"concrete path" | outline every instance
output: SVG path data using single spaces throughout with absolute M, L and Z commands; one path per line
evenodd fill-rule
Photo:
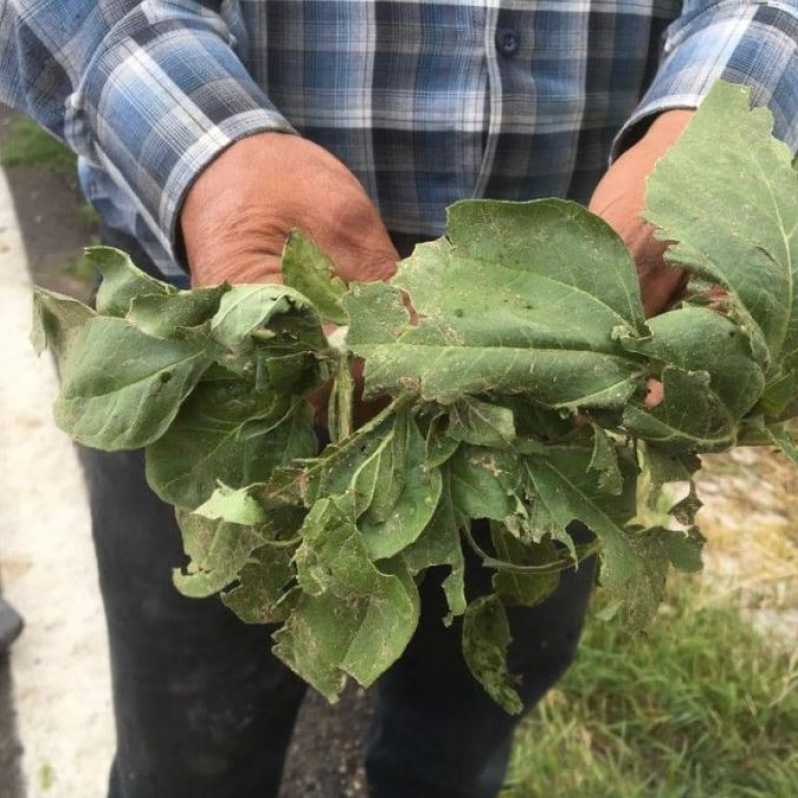
M 0 579 L 5 597 L 24 615 L 28 626 L 11 651 L 11 678 L 17 730 L 23 749 L 21 764 L 24 792 L 12 784 L 13 776 L 0 773 L 0 798 L 103 798 L 108 766 L 113 748 L 108 657 L 85 494 L 76 457 L 68 438 L 52 424 L 51 405 L 58 387 L 53 366 L 48 356 L 37 359 L 29 343 L 31 286 L 20 228 L 8 184 L 0 169 L 0 318 L 2 322 L 2 375 L 0 379 L 0 472 L 3 476 L 0 494 Z

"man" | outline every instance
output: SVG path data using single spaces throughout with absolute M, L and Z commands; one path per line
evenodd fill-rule
M 798 145 L 798 0 L 601 0 L 283 0 L 224 2 L 185 0 L 4 0 L 0 22 L 0 99 L 30 114 L 79 152 L 82 188 L 103 216 L 108 241 L 133 251 L 140 264 L 193 284 L 279 280 L 279 256 L 288 231 L 300 227 L 329 253 L 344 279 L 373 280 L 387 278 L 416 241 L 443 233 L 445 206 L 462 197 L 481 196 L 519 200 L 554 195 L 587 202 L 619 232 L 636 257 L 647 312 L 662 311 L 681 287 L 682 275 L 662 265 L 661 250 L 639 217 L 647 173 L 678 136 L 715 79 L 749 83 L 756 102 L 771 106 L 778 134 L 795 150 Z M 172 513 L 147 490 L 139 455 L 83 453 L 110 636 L 119 742 L 110 785 L 113 798 L 273 797 L 303 686 L 266 654 L 265 630 L 243 626 L 216 602 L 190 602 L 174 594 L 168 568 L 182 559 Z M 367 768 L 373 798 L 485 798 L 496 795 L 504 775 L 514 721 L 491 703 L 466 673 L 457 649 L 457 630 L 444 630 L 435 585 L 424 585 L 425 616 L 407 654 L 379 683 L 378 714 L 368 748 Z M 524 675 L 523 696 L 528 708 L 556 681 L 573 656 L 594 574 L 587 567 L 566 575 L 555 598 L 513 615 L 512 667 Z M 476 584 L 486 577 L 472 562 L 469 580 Z

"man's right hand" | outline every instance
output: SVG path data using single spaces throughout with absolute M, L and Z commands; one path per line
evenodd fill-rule
M 194 285 L 280 281 L 280 257 L 288 234 L 296 228 L 309 235 L 333 261 L 338 275 L 346 281 L 377 281 L 392 276 L 399 258 L 377 211 L 355 176 L 336 157 L 304 138 L 280 133 L 261 133 L 243 139 L 228 148 L 202 172 L 187 194 L 180 219 L 185 250 Z

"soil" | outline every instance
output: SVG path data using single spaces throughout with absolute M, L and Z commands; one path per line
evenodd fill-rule
M 309 689 L 300 713 L 287 759 L 280 798 L 366 798 L 367 794 L 363 765 L 362 746 L 373 712 L 373 697 L 361 688 L 350 685 L 337 705 L 330 707 L 322 696 Z

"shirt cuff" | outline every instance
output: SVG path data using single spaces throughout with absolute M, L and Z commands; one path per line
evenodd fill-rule
M 678 19 L 669 29 L 664 46 L 664 59 L 651 85 L 640 103 L 613 141 L 610 163 L 641 138 L 656 115 L 668 110 L 697 108 L 712 86 L 719 79 L 752 87 L 752 103 L 757 106 L 768 106 L 774 117 L 774 135 L 786 143 L 794 156 L 798 147 L 798 5 L 794 2 L 744 2 L 740 0 L 704 1 L 694 5 L 706 7 Z
M 186 193 L 200 172 L 227 147 L 241 138 L 263 131 L 296 132 L 249 76 L 233 49 L 235 41 L 217 15 L 175 12 L 166 18 L 153 19 L 139 9 L 126 16 L 105 38 L 85 72 L 84 81 L 68 101 L 66 138 L 85 159 L 107 172 L 117 186 L 124 190 L 160 245 L 179 264 L 183 260 L 179 245 L 179 213 Z

